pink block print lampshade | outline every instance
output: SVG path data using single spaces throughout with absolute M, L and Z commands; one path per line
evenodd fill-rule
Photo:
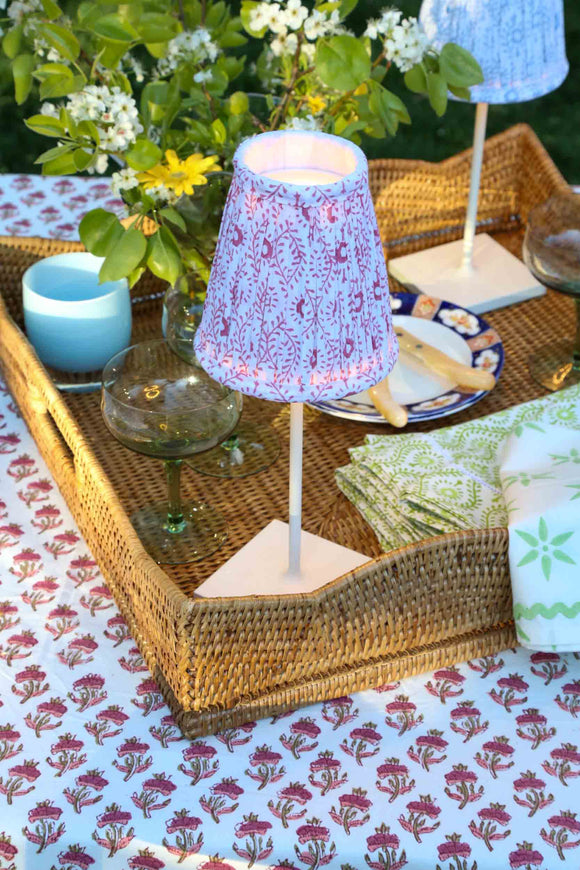
M 261 134 L 241 144 L 234 158 L 234 174 L 224 213 L 201 323 L 195 338 L 196 354 L 209 375 L 243 393 L 282 402 L 316 401 L 359 392 L 377 383 L 389 373 L 397 357 L 397 344 L 392 328 L 386 267 L 368 183 L 367 161 L 359 148 L 346 140 L 317 132 L 287 131 Z

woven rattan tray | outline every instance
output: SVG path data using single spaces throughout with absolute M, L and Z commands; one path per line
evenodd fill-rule
M 40 448 L 112 590 L 117 603 L 185 735 L 193 737 L 469 657 L 490 653 L 514 644 L 506 530 L 477 531 L 446 536 L 382 556 L 375 536 L 334 484 L 334 469 L 348 461 L 347 448 L 361 443 L 366 432 L 392 430 L 337 420 L 307 408 L 305 414 L 304 528 L 372 556 L 375 561 L 307 596 L 197 600 L 192 593 L 199 584 L 273 518 L 287 515 L 288 407 L 256 400 L 245 400 L 244 416 L 277 429 L 283 445 L 279 461 L 264 473 L 241 480 L 219 480 L 184 471 L 184 494 L 217 504 L 229 522 L 229 539 L 218 553 L 203 562 L 163 570 L 146 555 L 127 518 L 135 507 L 164 496 L 163 465 L 129 452 L 109 436 L 101 419 L 98 394 L 59 394 L 21 331 L 21 276 L 26 267 L 40 257 L 80 247 L 69 242 L 0 238 L 2 304 L 0 308 L 0 360 L 5 377 Z M 460 236 L 468 185 L 469 153 L 437 165 L 397 159 L 371 163 L 371 183 L 383 240 L 389 254 L 401 254 Z M 483 166 L 480 224 L 515 253 L 520 252 L 522 232 L 530 207 L 567 186 L 531 130 L 522 124 L 488 141 Z M 550 335 L 566 335 L 573 323 L 571 299 L 552 294 L 490 315 L 489 319 L 500 332 L 507 352 L 504 374 L 493 394 L 455 418 L 458 422 L 533 398 L 543 392 L 528 376 L 526 356 Z M 137 285 L 134 312 L 135 340 L 160 333 L 160 286 L 153 281 Z M 437 422 L 414 427 L 425 431 Z

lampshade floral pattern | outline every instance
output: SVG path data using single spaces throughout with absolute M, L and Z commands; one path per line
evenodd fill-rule
M 215 378 L 244 393 L 276 401 L 314 401 L 359 392 L 383 379 L 394 365 L 398 350 L 392 328 L 387 275 L 383 251 L 369 189 L 366 158 L 355 145 L 321 133 L 266 133 L 243 144 L 236 154 L 234 176 L 227 200 L 201 324 L 196 335 L 196 352 L 203 367 Z M 258 140 L 283 137 L 301 137 L 302 141 L 314 139 L 317 170 L 329 169 L 327 157 L 336 147 L 347 152 L 352 171 L 334 183 L 306 185 L 290 184 L 267 177 L 249 166 L 245 153 Z
M 430 41 L 436 46 L 451 42 L 461 45 L 475 56 L 483 70 L 484 82 L 471 88 L 471 101 L 501 104 L 526 101 L 545 95 L 560 86 L 568 72 L 564 33 L 564 10 L 562 0 L 451 0 L 423 0 L 420 13 L 420 21 Z

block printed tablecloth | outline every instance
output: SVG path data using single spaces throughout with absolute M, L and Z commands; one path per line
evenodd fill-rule
M 509 650 L 267 720 L 194 741 L 183 740 L 115 606 L 110 593 L 11 398 L 0 384 L 0 870 L 158 870 L 162 868 L 290 870 L 397 870 L 487 870 L 580 867 L 580 656 Z M 17 190 L 7 176 L 0 177 L 1 202 L 25 196 L 24 190 L 44 190 L 45 180 Z M 52 234 L 52 226 L 33 216 L 25 233 Z M 43 202 L 60 210 L 65 197 L 54 191 Z M 103 180 L 51 179 L 49 183 L 100 184 Z
M 478 870 L 525 867 L 556 868 L 566 859 L 576 869 L 580 863 L 580 656 L 510 650 L 329 702 L 190 742 L 181 737 L 98 570 L 6 389 L 0 395 L 0 678 L 0 868 L 150 870 L 181 867 L 209 870 L 252 867 L 350 870 L 407 868 Z

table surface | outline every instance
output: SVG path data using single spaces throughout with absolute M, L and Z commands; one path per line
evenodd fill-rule
M 0 870 L 27 868 L 195 868 L 338 868 L 491 870 L 496 868 L 580 866 L 580 655 L 534 654 L 519 649 L 467 662 L 194 741 L 183 740 L 116 607 L 109 591 L 7 390 L 0 382 L 0 833 Z M 62 182 L 0 176 L 0 216 L 12 202 L 18 211 L 0 226 L 0 234 L 12 233 L 25 196 L 39 190 L 47 195 L 27 205 L 26 234 L 65 235 L 39 216 L 43 208 L 66 211 L 68 203 L 104 180 L 69 179 L 65 192 L 53 186 Z

